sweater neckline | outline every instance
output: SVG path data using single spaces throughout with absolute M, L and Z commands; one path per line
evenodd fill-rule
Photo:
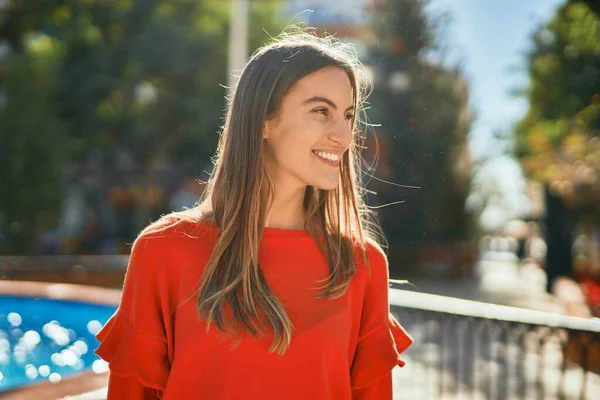
M 310 233 L 306 230 L 294 229 L 289 229 L 269 227 L 265 227 L 263 233 L 263 237 L 310 237 Z
M 263 237 L 271 238 L 290 237 L 311 237 L 310 233 L 307 230 L 295 229 L 277 228 L 271 227 L 265 227 L 263 231 Z M 218 231 L 219 228 L 215 221 L 207 221 L 206 223 L 210 228 Z

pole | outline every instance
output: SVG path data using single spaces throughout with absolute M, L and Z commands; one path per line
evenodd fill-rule
M 229 36 L 228 63 L 228 94 L 232 96 L 239 76 L 246 62 L 248 49 L 248 0 L 231 0 L 231 12 Z

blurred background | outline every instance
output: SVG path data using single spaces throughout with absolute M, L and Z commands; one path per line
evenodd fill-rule
M 387 235 L 391 277 L 411 281 L 403 289 L 588 318 L 600 316 L 600 2 L 595 0 L 220 0 L 0 0 L 0 277 L 5 281 L 57 282 L 120 288 L 132 241 L 143 227 L 163 214 L 194 206 L 208 178 L 229 91 L 249 55 L 290 23 L 306 25 L 354 44 L 374 83 L 368 113 L 371 125 L 365 152 L 368 188 L 377 193 L 367 197 Z M 2 323 L 15 327 L 2 308 Z

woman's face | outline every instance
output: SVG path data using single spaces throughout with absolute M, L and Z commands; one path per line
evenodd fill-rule
M 352 138 L 352 122 L 354 114 L 353 103 L 353 91 L 348 75 L 343 69 L 335 67 L 326 67 L 304 77 L 295 84 L 284 97 L 278 113 L 266 122 L 263 136 L 266 146 L 265 154 L 267 164 L 276 188 L 299 189 L 310 185 L 323 190 L 332 190 L 338 186 L 340 173 L 339 166 L 343 155 L 349 148 Z

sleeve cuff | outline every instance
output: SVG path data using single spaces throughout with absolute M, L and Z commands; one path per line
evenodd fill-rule
M 401 367 L 405 366 L 405 361 L 401 358 L 401 354 L 408 349 L 413 342 L 412 338 L 402 327 L 394 317 L 390 314 L 388 320 L 388 326 L 377 329 L 367 334 L 363 337 L 359 339 L 351 371 L 351 379 L 352 389 L 358 389 L 366 386 L 376 381 L 384 376 L 388 373 L 397 365 Z
M 167 354 L 166 343 L 135 328 L 125 316 L 116 312 L 95 337 L 102 343 L 94 352 L 108 363 L 111 374 L 123 377 L 132 376 L 146 387 L 161 390 L 165 388 L 169 372 L 169 364 Z

